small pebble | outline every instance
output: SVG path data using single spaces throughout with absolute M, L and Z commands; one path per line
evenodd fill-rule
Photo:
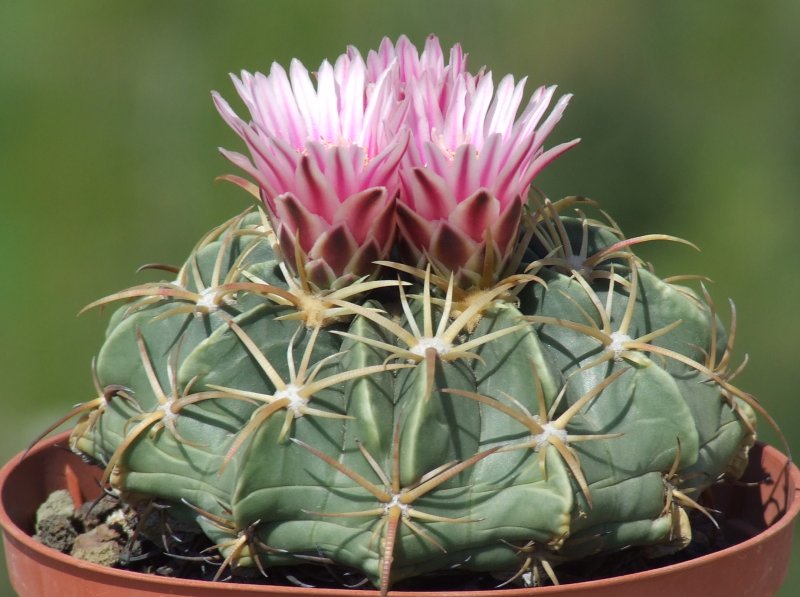
M 73 520 L 74 506 L 71 496 L 66 490 L 57 490 L 49 495 L 47 499 L 39 508 L 36 513 L 35 532 L 34 538 L 41 543 L 65 553 L 69 552 L 78 533 Z
M 93 529 L 80 535 L 76 538 L 70 554 L 79 559 L 106 566 L 112 566 L 117 565 L 122 548 L 119 543 L 120 537 L 119 533 L 107 525 L 101 524 Z

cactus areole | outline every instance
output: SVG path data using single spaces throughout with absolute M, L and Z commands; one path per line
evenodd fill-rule
M 560 564 L 630 548 L 652 556 L 676 552 L 691 542 L 693 519 L 715 517 L 698 498 L 713 482 L 740 474 L 755 436 L 756 399 L 732 384 L 738 369 L 732 362 L 735 311 L 727 333 L 703 284 L 684 285 L 691 277 L 664 279 L 632 252 L 640 242 L 685 240 L 658 234 L 628 238 L 592 201 L 575 196 L 552 202 L 531 185 L 538 172 L 577 141 L 544 147 L 570 98 L 554 99 L 556 87 L 541 87 L 523 104 L 525 81 L 506 76 L 496 84 L 488 70 L 471 73 L 460 46 L 451 48 L 447 62 L 436 37 L 429 37 L 421 53 L 403 36 L 363 56 L 354 48 L 310 75 L 302 63 L 231 77 L 248 115 L 242 117 L 217 93 L 212 94 L 219 113 L 246 145 L 246 153 L 221 150 L 243 173 L 224 176 L 254 196 L 258 204 L 203 236 L 181 267 L 162 267 L 170 279 L 140 284 L 94 302 L 90 308 L 120 302 L 93 366 L 97 397 L 75 408 L 70 448 L 102 465 L 105 488 L 140 506 L 155 505 L 169 517 L 199 527 L 215 547 L 219 580 L 250 568 L 269 576 L 310 570 L 365 579 L 384 593 L 401 580 L 455 568 L 492 575 L 505 587 L 557 582 Z

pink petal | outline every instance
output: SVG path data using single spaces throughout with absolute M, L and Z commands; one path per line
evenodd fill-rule
M 537 125 L 548 107 L 556 88 L 555 86 L 545 87 L 541 85 L 534 93 L 525 109 L 512 130 L 512 135 L 516 139 L 520 139 L 534 134 Z
M 303 203 L 309 211 L 322 217 L 329 223 L 333 223 L 335 213 L 339 205 L 339 199 L 335 193 L 329 181 L 314 162 L 307 156 L 301 156 L 299 166 L 296 173 L 295 188 L 295 194 Z
M 286 72 L 283 67 L 276 63 L 273 63 L 270 73 L 269 83 L 274 95 L 274 108 L 279 120 L 279 128 L 274 132 L 275 136 L 285 139 L 294 147 L 299 149 L 303 147 L 307 136 L 306 128 L 301 115 L 298 109 L 296 100 Z
M 241 73 L 241 79 L 231 73 L 230 77 L 238 94 L 252 115 L 255 117 L 256 105 L 252 96 L 252 90 L 253 76 L 248 72 L 243 70 Z
M 413 168 L 410 173 L 405 171 L 401 172 L 406 190 L 404 200 L 412 205 L 417 212 L 423 217 L 430 220 L 447 219 L 451 211 L 457 206 L 451 192 L 447 187 L 442 177 L 428 169 L 420 168 Z
M 467 65 L 467 60 L 460 44 L 456 44 L 451 48 L 449 60 L 449 67 L 452 73 L 457 74 L 466 71 Z
M 426 38 L 425 47 L 420 57 L 420 62 L 422 70 L 432 72 L 439 77 L 444 68 L 443 53 L 438 38 L 431 34 Z
M 430 246 L 431 236 L 433 232 L 433 226 L 431 222 L 425 219 L 402 202 L 398 202 L 396 211 L 398 226 L 401 235 L 410 247 L 413 248 L 417 255 L 426 250 Z
M 346 55 L 352 60 L 363 60 L 362 55 L 356 47 L 352 45 L 348 45 L 346 48 Z
M 345 273 L 352 256 L 358 248 L 358 245 L 352 237 L 347 229 L 347 225 L 343 223 L 334 227 L 319 237 L 309 252 L 309 256 L 314 259 L 319 259 L 325 262 L 331 269 L 337 277 Z
M 528 170 L 530 180 L 527 181 L 530 183 L 534 177 L 550 163 L 558 157 L 570 149 L 578 144 L 581 140 L 579 137 L 568 142 L 560 144 L 549 149 L 538 156 Z
M 456 152 L 455 158 L 447 178 L 448 184 L 453 191 L 456 202 L 460 202 L 476 191 L 480 186 L 479 180 L 478 159 L 475 155 L 475 148 L 471 145 L 461 145 Z
M 277 109 L 279 104 L 269 79 L 263 73 L 255 73 L 251 87 L 251 93 L 255 107 L 255 111 L 253 114 L 253 122 L 259 126 L 263 130 L 273 135 L 279 133 L 282 125 L 281 122 L 282 116 Z
M 530 154 L 536 149 L 536 136 L 531 136 L 512 148 L 510 155 L 507 155 L 501 171 L 497 174 L 495 182 L 493 186 L 496 194 L 502 201 L 506 201 L 518 193 L 517 188 L 514 183 L 519 180 L 522 173 L 523 165 Z
M 469 108 L 467 105 L 467 92 L 466 83 L 463 77 L 459 77 L 456 82 L 456 86 L 446 108 L 442 133 L 444 143 L 447 148 L 453 150 L 460 144 L 464 142 L 470 142 L 465 137 L 465 116 Z
M 340 139 L 341 128 L 339 116 L 339 108 L 333 69 L 328 61 L 324 61 L 320 67 L 318 74 L 318 84 L 317 88 L 320 113 L 318 122 L 320 136 L 325 140 L 334 143 L 338 143 Z
M 388 145 L 381 153 L 370 161 L 360 178 L 359 183 L 363 188 L 379 186 L 391 187 L 389 193 L 394 194 L 397 176 L 397 167 L 405 153 L 411 137 L 408 129 L 403 129 L 398 135 L 395 142 Z
M 341 123 L 341 136 L 348 141 L 354 141 L 360 138 L 360 134 L 362 130 L 364 113 L 364 89 L 366 77 L 366 70 L 363 62 L 351 60 L 349 56 L 344 55 L 337 60 L 334 71 L 339 90 L 339 107 Z
M 370 50 L 367 56 L 367 62 L 368 80 L 372 82 L 376 81 L 383 71 L 385 71 L 395 58 L 395 51 L 394 46 L 388 37 L 384 37 L 377 52 Z
M 374 239 L 379 246 L 382 256 L 386 256 L 391 250 L 397 228 L 397 218 L 396 213 L 398 201 L 393 196 L 383 207 L 374 218 L 370 227 L 367 238 Z
M 447 222 L 441 222 L 432 235 L 428 253 L 429 258 L 435 263 L 444 267 L 446 271 L 457 272 L 465 265 L 476 250 L 476 243 L 460 231 L 454 228 Z
M 312 162 L 322 171 L 326 170 L 329 157 L 330 146 L 318 141 L 311 141 L 309 140 L 306 145 L 306 149 L 305 153 Z
M 407 36 L 401 35 L 396 45 L 396 50 L 399 62 L 400 74 L 401 80 L 405 82 L 419 77 L 421 71 L 419 61 L 419 56 L 416 47 L 412 44 Z
M 306 275 L 310 282 L 320 288 L 328 288 L 334 285 L 338 276 L 323 259 L 308 260 L 304 266 Z
M 384 216 L 387 206 L 387 197 L 385 188 L 377 187 L 359 192 L 350 196 L 341 204 L 334 217 L 334 223 L 346 223 L 357 242 L 361 243 L 365 240 L 376 221 Z
M 297 273 L 306 259 L 305 254 L 301 247 L 295 245 L 295 236 L 288 225 L 278 223 L 276 234 L 283 260 Z M 300 254 L 298 255 L 298 248 Z
M 220 153 L 237 166 L 246 172 L 255 179 L 259 186 L 263 188 L 270 197 L 274 196 L 274 189 L 268 179 L 263 175 L 262 171 L 254 167 L 250 160 L 245 156 L 239 153 L 226 150 L 223 148 L 219 148 Z
M 241 130 L 246 125 L 236 114 L 227 101 L 222 98 L 216 91 L 212 91 L 212 99 L 218 112 L 226 123 L 236 132 L 241 136 L 242 135 Z
M 487 112 L 491 102 L 494 90 L 491 73 L 489 72 L 480 81 L 475 92 L 472 96 L 465 118 L 464 125 L 464 141 L 473 144 L 478 148 L 482 147 L 484 139 L 484 130 Z
M 408 106 L 408 118 L 407 123 L 417 143 L 421 147 L 426 142 L 433 138 L 435 132 L 441 135 L 445 134 L 445 124 L 442 111 L 436 100 L 436 90 L 435 83 L 427 72 L 421 78 L 409 82 L 406 87 L 405 95 Z
M 487 121 L 486 132 L 487 136 L 498 132 L 505 139 L 510 133 L 523 95 L 524 87 L 527 77 L 523 77 L 515 87 L 512 75 L 508 75 L 503 78 L 498 86 L 495 97 L 487 115 Z
M 381 151 L 382 147 L 380 132 L 383 127 L 387 125 L 387 117 L 396 111 L 395 89 L 392 84 L 394 82 L 393 77 L 396 73 L 396 65 L 382 72 L 371 89 L 367 89 L 368 95 L 364 108 L 360 133 L 351 140 L 365 148 L 368 156 L 372 157 Z M 391 124 L 392 130 L 396 130 L 403 120 L 399 119 Z
M 373 239 L 361 245 L 353 254 L 344 271 L 359 276 L 367 275 L 375 272 L 378 268 L 373 262 L 387 257 L 385 249 L 379 246 Z
M 544 140 L 552 131 L 555 126 L 560 120 L 564 112 L 572 97 L 572 94 L 566 94 L 560 98 L 548 117 L 542 125 L 536 132 L 537 137 L 540 139 L 539 144 L 541 144 Z
M 488 136 L 483 148 L 478 159 L 478 182 L 477 186 L 481 186 L 494 189 L 496 175 L 500 168 L 503 156 L 502 152 L 503 146 L 503 139 L 499 133 L 493 133 Z
M 307 253 L 317 240 L 330 229 L 330 225 L 318 215 L 311 213 L 301 201 L 291 194 L 284 194 L 275 198 L 275 218 L 287 236 L 281 239 L 281 244 L 287 243 L 292 250 L 286 255 L 293 255 L 293 237 L 297 235 L 301 248 Z
M 307 138 L 314 139 L 319 138 L 319 132 L 317 124 L 317 117 L 319 110 L 317 96 L 307 70 L 299 60 L 293 59 L 290 66 L 290 78 L 292 90 L 295 96 L 299 114 L 304 123 Z
M 457 206 L 450 215 L 448 221 L 451 226 L 465 234 L 477 242 L 483 241 L 486 231 L 500 215 L 500 202 L 484 189 L 480 189 Z
M 449 153 L 444 149 L 432 142 L 425 143 L 425 163 L 429 169 L 443 177 L 445 177 L 450 170 L 452 165 L 452 159 Z
M 294 150 L 279 139 L 271 137 L 261 137 L 253 131 L 250 126 L 244 129 L 246 143 L 257 168 L 262 171 L 264 175 L 268 177 L 276 189 L 276 194 L 289 190 L 293 188 L 298 155 Z
M 523 210 L 524 197 L 516 197 L 509 203 L 496 221 L 490 224 L 493 242 L 497 247 L 501 253 L 501 257 L 505 258 L 514 250 L 518 236 L 520 223 Z
M 354 161 L 353 154 L 356 154 L 356 161 L 360 156 L 363 162 L 363 150 L 356 146 L 335 146 L 327 149 L 326 160 L 324 170 L 326 178 L 333 188 L 333 192 L 340 200 L 358 191 L 356 175 L 353 165 Z

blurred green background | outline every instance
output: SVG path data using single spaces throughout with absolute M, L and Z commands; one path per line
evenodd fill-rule
M 216 152 L 217 145 L 241 150 L 240 142 L 215 113 L 208 93 L 213 88 L 234 99 L 227 72 L 268 69 L 272 60 L 286 64 L 296 55 L 311 69 L 353 43 L 365 53 L 384 37 L 406 33 L 421 48 L 427 33 L 437 33 L 446 47 L 461 41 L 474 68 L 486 63 L 498 79 L 501 74 L 529 75 L 528 92 L 541 83 L 556 83 L 576 96 L 551 142 L 583 137 L 582 143 L 538 178 L 538 185 L 552 198 L 578 193 L 600 200 L 629 236 L 662 231 L 699 243 L 702 253 L 667 243 L 641 250 L 662 274 L 703 273 L 716 281 L 711 287 L 719 305 L 735 298 L 739 316 L 738 354 L 752 359 L 739 384 L 759 397 L 783 427 L 796 454 L 800 452 L 800 409 L 798 405 L 800 309 L 800 109 L 800 3 L 794 0 L 759 3 L 743 1 L 402 1 L 139 1 L 135 2 L 4 0 L 0 4 L 0 386 L 0 460 L 5 461 L 72 405 L 92 397 L 89 363 L 101 340 L 106 318 L 94 312 L 75 318 L 80 307 L 109 292 L 152 278 L 134 272 L 143 262 L 180 262 L 202 232 L 248 205 L 246 194 L 230 185 L 213 183 L 214 176 L 235 170 Z M 782 596 L 800 592 L 800 546 Z M 5 576 L 0 579 L 0 595 L 12 595 Z M 762 438 L 776 437 L 762 424 Z

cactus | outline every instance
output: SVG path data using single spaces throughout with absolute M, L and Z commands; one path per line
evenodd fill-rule
M 735 310 L 728 335 L 704 286 L 696 293 L 677 279 L 662 279 L 632 252 L 639 243 L 655 240 L 686 242 L 662 234 L 626 238 L 610 218 L 585 215 L 595 203 L 575 196 L 554 202 L 529 189 L 536 172 L 573 142 L 543 152 L 540 145 L 563 111 L 568 96 L 536 130 L 555 88 L 540 89 L 514 124 L 523 86 L 505 77 L 493 97 L 491 74 L 470 75 L 458 46 L 445 66 L 437 40 L 430 38 L 421 57 L 404 37 L 363 59 L 353 48 L 333 66 L 322 63 L 316 95 L 299 62 L 290 69 L 294 103 L 281 105 L 290 80 L 282 69 L 234 80 L 256 123 L 244 123 L 217 94 L 214 100 L 226 120 L 246 141 L 253 160 L 225 151 L 257 181 L 227 176 L 263 201 L 205 235 L 180 268 L 161 266 L 174 280 L 141 284 L 96 301 L 86 308 L 126 301 L 114 314 L 93 368 L 97 396 L 66 415 L 78 417 L 69 446 L 104 466 L 102 482 L 131 503 L 166 505 L 169 516 L 198 527 L 220 551 L 220 572 L 321 566 L 359 571 L 385 594 L 395 581 L 452 568 L 491 573 L 502 584 L 537 583 L 542 570 L 555 581 L 561 564 L 634 546 L 650 557 L 679 550 L 691 541 L 690 513 L 714 519 L 698 496 L 721 477 L 740 475 L 755 435 L 756 399 L 732 385 Z M 303 91 L 323 105 L 336 81 L 334 103 L 357 102 L 335 131 L 326 131 L 300 99 Z M 458 104 L 427 106 L 423 83 L 468 100 L 457 118 Z M 415 94 L 422 95 L 417 107 L 401 103 Z

